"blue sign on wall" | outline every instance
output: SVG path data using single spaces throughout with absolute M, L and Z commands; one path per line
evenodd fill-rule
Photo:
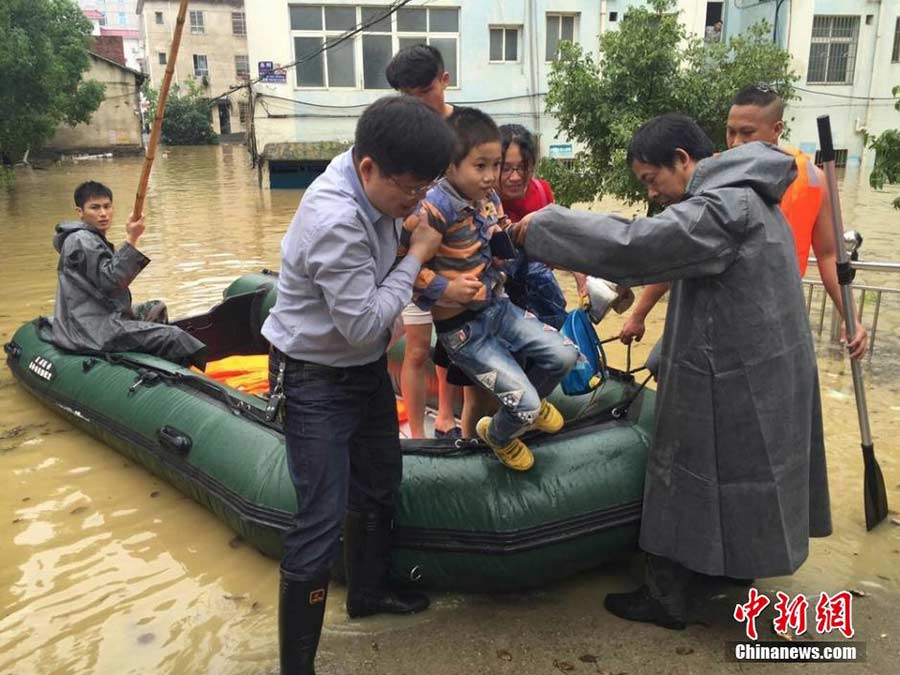
M 258 68 L 259 78 L 261 82 L 276 83 L 286 83 L 286 72 L 283 70 L 276 70 L 276 67 L 274 63 L 270 61 L 258 61 Z

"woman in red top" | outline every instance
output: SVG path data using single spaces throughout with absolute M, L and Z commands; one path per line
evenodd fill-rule
M 533 177 L 536 161 L 535 139 L 529 131 L 520 125 L 509 124 L 500 126 L 503 158 L 498 181 L 498 192 L 502 201 L 504 212 L 512 222 L 517 222 L 530 213 L 541 209 L 554 201 L 554 196 L 550 185 L 543 179 Z M 542 263 L 529 260 L 521 251 L 511 267 L 506 289 L 512 302 L 532 312 L 542 321 L 560 329 L 566 317 L 566 302 L 562 291 L 551 270 Z M 586 295 L 585 276 L 575 275 L 579 295 Z
M 534 177 L 536 154 L 533 135 L 520 125 L 508 124 L 500 127 L 502 143 L 503 159 L 498 188 L 505 212 L 512 222 L 517 222 L 526 215 L 554 202 L 554 196 L 551 187 L 546 180 Z

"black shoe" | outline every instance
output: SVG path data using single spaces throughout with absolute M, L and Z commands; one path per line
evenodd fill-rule
M 348 593 L 347 608 L 348 615 L 352 618 L 357 618 L 379 614 L 411 614 L 421 612 L 428 608 L 430 603 L 429 599 L 425 594 L 412 591 L 396 591 L 386 590 L 380 593 L 365 591 L 355 594 L 352 598 Z
M 670 615 L 658 600 L 652 597 L 647 586 L 642 586 L 635 591 L 628 593 L 612 593 L 607 595 L 604 601 L 604 605 L 607 610 L 618 617 L 631 621 L 651 623 L 668 629 L 679 630 L 685 629 L 686 625 L 684 621 Z
M 412 591 L 394 591 L 388 587 L 388 574 L 390 559 L 390 538 L 391 520 L 389 514 L 374 512 L 348 512 L 344 532 L 344 555 L 347 584 L 346 609 L 352 619 L 381 613 L 396 614 L 410 614 L 425 610 L 429 605 L 429 599 L 424 594 Z
M 314 661 L 321 633 L 326 601 L 329 577 L 327 573 L 312 580 L 301 581 L 293 579 L 291 574 L 282 570 L 281 575 L 279 601 L 279 636 L 281 675 L 315 675 Z

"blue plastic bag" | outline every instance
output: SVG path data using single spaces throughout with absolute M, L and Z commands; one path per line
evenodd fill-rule
M 606 380 L 606 357 L 600 341 L 586 311 L 582 309 L 577 309 L 568 313 L 561 331 L 564 336 L 572 341 L 578 347 L 580 354 L 574 367 L 561 382 L 561 386 L 565 395 L 575 395 L 586 394 L 600 386 Z

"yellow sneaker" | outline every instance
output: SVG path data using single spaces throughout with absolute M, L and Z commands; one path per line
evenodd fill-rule
M 545 399 L 542 401 L 540 410 L 533 424 L 534 428 L 547 433 L 555 433 L 562 429 L 564 425 L 564 419 L 562 415 L 556 407 Z
M 522 440 L 515 438 L 502 447 L 491 442 L 487 436 L 488 429 L 492 417 L 482 417 L 476 425 L 476 433 L 485 443 L 491 447 L 495 454 L 506 467 L 518 471 L 526 471 L 532 468 L 534 461 L 534 455 Z

